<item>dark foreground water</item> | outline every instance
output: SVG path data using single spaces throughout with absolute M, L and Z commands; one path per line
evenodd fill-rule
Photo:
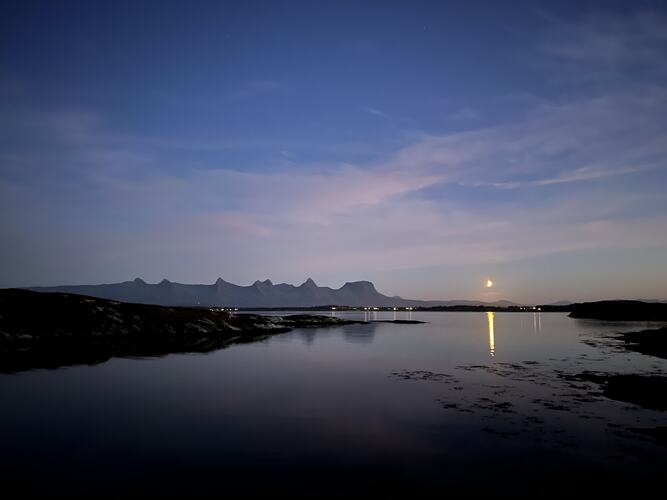
M 603 398 L 595 384 L 570 380 L 568 376 L 587 370 L 620 373 L 665 373 L 667 361 L 624 351 L 604 335 L 656 325 L 575 320 L 561 314 L 413 313 L 412 318 L 430 322 L 422 325 L 374 324 L 327 329 L 297 330 L 258 343 L 235 346 L 206 355 L 174 355 L 158 359 L 115 359 L 100 365 L 0 375 L 0 480 L 4 492 L 130 497 L 156 494 L 240 498 L 258 494 L 315 497 L 350 497 L 399 493 L 420 498 L 484 492 L 501 497 L 543 497 L 582 492 L 612 496 L 658 487 L 662 493 L 667 447 L 634 430 L 667 425 L 666 414 Z M 380 313 L 379 319 L 393 319 L 393 313 Z

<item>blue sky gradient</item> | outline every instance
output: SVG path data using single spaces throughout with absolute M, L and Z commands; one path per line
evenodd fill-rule
M 667 42 L 667 7 L 663 1 L 627 2 L 407 2 L 4 2 L 0 14 L 0 250 L 0 287 L 120 281 L 140 276 L 149 281 L 213 282 L 218 276 L 241 284 L 264 278 L 296 283 L 311 275 L 318 283 L 334 286 L 356 279 L 372 279 L 381 291 L 413 298 L 510 300 L 539 302 L 627 297 L 667 299 Z M 488 276 L 498 285 L 489 291 L 481 286 Z

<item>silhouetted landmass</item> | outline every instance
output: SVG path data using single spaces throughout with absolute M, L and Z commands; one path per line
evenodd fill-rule
M 569 312 L 569 306 L 555 306 L 551 305 L 527 306 L 520 306 L 516 305 L 506 306 L 480 305 L 459 305 L 445 306 L 423 307 L 417 307 L 413 310 L 420 311 L 433 311 L 472 312 L 554 312 Z
M 579 303 L 568 306 L 570 310 L 570 317 L 620 321 L 667 321 L 667 304 L 656 302 L 649 302 L 625 300 L 604 301 Z
M 320 307 L 324 304 L 355 306 L 394 307 L 419 306 L 423 307 L 456 305 L 471 306 L 485 305 L 503 307 L 515 304 L 507 301 L 498 301 L 491 303 L 466 300 L 432 301 L 405 299 L 398 296 L 391 297 L 378 292 L 373 283 L 366 281 L 348 282 L 338 289 L 319 286 L 310 278 L 298 286 L 284 283 L 274 284 L 269 280 L 255 281 L 251 286 L 239 286 L 219 278 L 212 284 L 185 284 L 172 282 L 165 279 L 155 285 L 138 278 L 134 280 L 119 283 L 92 285 L 79 285 L 29 288 L 35 291 L 48 292 L 72 293 L 126 302 L 173 306 L 184 306 L 256 308 L 293 308 Z
M 360 322 L 331 317 L 304 315 L 276 317 L 231 313 L 200 308 L 169 307 L 124 303 L 74 294 L 51 293 L 47 294 L 17 289 L 0 289 L 0 371 L 5 373 L 36 368 L 52 368 L 76 364 L 97 364 L 116 356 L 127 357 L 145 357 L 188 352 L 207 352 L 226 347 L 232 344 L 256 341 L 277 333 L 287 332 L 293 328 L 335 326 Z

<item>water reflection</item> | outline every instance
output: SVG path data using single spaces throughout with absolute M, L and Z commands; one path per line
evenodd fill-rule
M 299 336 L 304 340 L 306 344 L 311 344 L 314 342 L 317 335 L 317 330 L 315 329 L 301 329 L 297 330 Z
M 488 327 L 489 335 L 489 346 L 490 356 L 493 357 L 495 356 L 495 351 L 494 328 L 494 312 L 487 312 Z
M 308 345 L 312 345 L 318 340 L 323 340 L 342 335 L 342 337 L 347 343 L 362 344 L 370 344 L 373 342 L 377 328 L 381 325 L 378 323 L 371 323 L 367 324 L 356 324 L 346 325 L 339 327 L 333 327 L 328 329 L 310 328 L 298 328 L 293 331 L 292 335 L 298 336 Z
M 364 321 L 368 322 L 372 321 L 376 321 L 380 319 L 379 312 L 378 310 L 366 310 L 365 308 L 364 313 Z
M 382 310 L 370 308 L 364 308 L 363 313 L 363 321 L 368 322 L 387 320 L 391 319 L 392 321 L 403 320 L 413 320 L 413 312 L 412 308 L 405 308 L 405 310 L 401 310 L 400 308 L 395 308 L 387 310 Z M 351 312 L 347 312 L 348 315 L 357 313 Z
M 536 335 L 541 331 L 541 314 L 539 313 L 533 313 L 533 330 Z
M 360 344 L 370 344 L 373 342 L 378 325 L 376 322 L 369 325 L 349 325 L 342 327 L 344 340 L 349 343 Z

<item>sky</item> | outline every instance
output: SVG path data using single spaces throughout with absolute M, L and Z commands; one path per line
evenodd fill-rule
M 242 285 L 261 279 L 299 284 L 310 276 L 320 285 L 337 287 L 348 281 L 371 280 L 382 293 L 420 299 L 506 299 L 528 303 L 623 298 L 667 299 L 667 2 L 657 1 L 338 1 L 59 2 L 2 1 L 0 25 L 0 287 L 116 282 L 137 278 L 211 284 L 219 277 Z

